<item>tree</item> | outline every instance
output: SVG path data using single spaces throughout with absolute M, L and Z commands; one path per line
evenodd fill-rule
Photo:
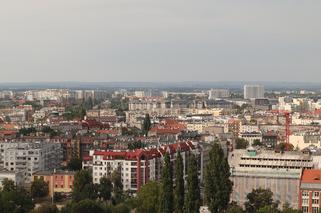
M 283 206 L 283 210 L 280 212 L 285 213 L 299 213 L 302 211 L 295 209 L 291 208 L 288 203 L 285 203 Z M 321 213 L 321 210 L 320 211 Z
M 259 210 L 264 211 L 268 210 L 266 206 L 271 206 L 274 204 L 273 201 L 273 193 L 268 189 L 264 189 L 260 188 L 258 189 L 253 189 L 252 192 L 247 195 L 247 200 L 245 203 L 246 212 L 251 213 L 255 213 Z
M 150 116 L 149 114 L 146 114 L 144 120 L 143 125 L 143 129 L 145 136 L 148 136 L 148 133 L 151 127 L 151 123 Z
M 78 202 L 82 200 L 89 199 L 95 199 L 96 197 L 96 190 L 94 185 L 92 182 L 92 177 L 89 171 L 85 170 L 80 170 L 75 174 L 74 181 L 74 186 L 72 194 L 73 198 L 74 201 Z
M 82 160 L 78 158 L 73 157 L 69 162 L 67 166 L 68 169 L 72 171 L 78 171 L 82 169 Z
M 226 213 L 244 213 L 244 211 L 242 207 L 240 206 L 235 202 L 231 202 L 229 205 L 227 211 L 226 209 Z
M 197 165 L 198 163 L 196 157 L 192 153 L 189 158 L 188 170 L 187 183 L 187 195 L 186 193 L 185 201 L 184 212 L 188 213 L 192 213 L 199 212 L 200 204 L 200 193 L 198 177 L 198 170 Z
M 72 210 L 71 212 L 84 213 L 94 212 L 95 213 L 102 213 L 104 212 L 104 208 L 98 203 L 94 201 L 89 199 L 85 199 L 73 205 Z
M 111 198 L 111 194 L 113 187 L 112 182 L 106 177 L 102 177 L 100 180 L 100 185 L 99 183 L 98 190 L 99 198 L 100 198 L 105 201 L 110 200 Z
M 281 151 L 283 153 L 285 151 L 293 151 L 294 147 L 292 144 L 287 144 L 283 142 L 284 143 L 279 143 L 276 148 L 276 149 Z
M 235 145 L 235 149 L 246 149 L 248 145 L 248 141 L 242 138 L 237 138 L 235 142 L 236 146 Z
M 262 207 L 257 211 L 255 212 L 260 213 L 277 213 L 281 212 L 276 208 L 278 207 L 271 205 L 273 206 L 266 206 Z
M 185 191 L 184 184 L 184 169 L 183 160 L 180 151 L 177 154 L 176 158 L 175 171 L 176 176 L 175 179 L 175 212 L 178 213 L 183 213 L 184 203 L 184 195 Z
M 174 200 L 173 195 L 173 189 L 172 170 L 171 166 L 170 157 L 168 153 L 166 153 L 164 157 L 164 165 L 162 173 L 162 192 L 160 204 L 160 213 L 172 213 L 174 209 L 173 200 Z
M 23 213 L 28 212 L 33 209 L 34 205 L 33 204 L 32 199 L 25 189 L 21 188 L 17 188 L 11 191 L 2 191 L 0 194 L 0 205 L 1 213 Z
M 254 140 L 252 145 L 255 146 L 262 146 L 262 142 L 258 139 L 256 139 Z
M 17 189 L 16 188 L 14 181 L 7 178 L 5 178 L 2 182 L 2 191 L 7 192 L 13 191 Z
M 42 178 L 38 178 L 34 180 L 31 185 L 31 194 L 33 198 L 40 198 L 48 196 L 49 191 L 49 187 L 47 182 L 45 182 Z
M 123 185 L 121 180 L 121 176 L 119 172 L 115 170 L 112 175 L 113 191 L 113 203 L 116 204 L 120 203 L 122 201 L 123 197 Z
M 205 199 L 207 204 L 209 208 L 212 213 L 217 213 L 222 212 L 227 209 L 229 202 L 232 189 L 232 183 L 229 178 L 230 176 L 230 168 L 227 159 L 224 155 L 223 151 L 219 144 L 214 143 L 209 153 L 209 162 L 205 170 Z
M 141 188 L 137 195 L 137 212 L 143 213 L 158 212 L 160 193 L 161 195 L 161 184 L 157 182 L 153 181 L 150 181 Z
M 43 204 L 45 205 L 42 205 L 38 208 L 34 210 L 33 210 L 29 213 L 58 213 L 59 211 L 56 205 L 47 204 Z

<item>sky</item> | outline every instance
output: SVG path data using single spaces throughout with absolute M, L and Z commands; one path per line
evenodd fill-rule
M 199 81 L 305 81 L 321 82 L 321 1 L 313 0 L 268 0 L 264 1 L 250 0 L 80 0 L 0 0 L 0 82 L 46 82 L 69 81 L 101 82 L 120 81 L 153 81 L 166 82 Z

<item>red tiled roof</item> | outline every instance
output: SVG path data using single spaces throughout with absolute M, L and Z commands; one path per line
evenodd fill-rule
M 303 172 L 301 179 L 301 183 L 317 183 L 321 184 L 321 170 L 311 169 L 312 170 L 305 169 Z
M 189 151 L 196 148 L 195 147 L 192 143 L 193 142 L 180 142 L 173 144 L 167 145 L 161 148 L 154 148 L 146 150 L 142 149 L 137 149 L 133 151 L 100 151 L 98 150 L 94 151 L 94 155 L 98 155 L 103 156 L 104 160 L 109 159 L 117 159 L 117 158 L 129 160 L 134 160 L 142 156 L 146 156 L 148 158 L 160 157 L 162 153 L 163 156 L 169 149 L 170 153 L 171 154 L 176 153 L 179 149 L 184 152 Z

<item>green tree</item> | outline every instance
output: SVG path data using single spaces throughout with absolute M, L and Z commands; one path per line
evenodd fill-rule
M 232 189 L 232 183 L 229 178 L 230 176 L 230 168 L 226 158 L 222 149 L 218 143 L 214 143 L 209 153 L 209 162 L 205 170 L 205 199 L 207 204 L 209 208 L 212 213 L 218 213 L 222 212 L 228 208 L 228 206 Z
M 273 193 L 268 189 L 264 189 L 261 188 L 257 189 L 253 189 L 252 192 L 247 195 L 247 200 L 245 203 L 246 212 L 251 213 L 255 213 L 261 209 L 264 209 L 260 211 L 267 211 L 269 206 L 271 207 L 274 205 L 273 200 Z
M 92 182 L 92 177 L 89 171 L 87 170 L 80 170 L 75 174 L 74 181 L 74 186 L 72 194 L 73 198 L 73 200 L 77 202 L 82 200 L 89 199 L 95 199 L 97 196 L 94 184 Z
M 48 196 L 49 190 L 48 183 L 46 182 L 41 178 L 38 178 L 34 180 L 31 185 L 31 194 L 33 198 L 40 198 Z
M 102 177 L 100 180 L 100 185 L 99 183 L 98 190 L 99 198 L 105 201 L 109 200 L 111 199 L 111 195 L 113 188 L 112 182 L 111 182 L 109 178 L 105 177 Z
M 59 213 L 59 211 L 56 205 L 47 204 L 43 204 L 45 205 L 42 205 L 38 208 L 34 210 L 33 210 L 29 213 Z
M 90 212 L 97 213 L 104 213 L 104 207 L 103 209 L 102 205 L 95 201 L 89 199 L 85 199 L 73 205 L 72 210 L 71 212 L 74 213 L 92 213 Z
M 143 129 L 145 136 L 148 136 L 148 133 L 151 127 L 151 123 L 150 116 L 149 114 L 146 114 L 144 120 L 143 125 Z
M 286 202 L 283 206 L 283 210 L 280 212 L 285 213 L 299 213 L 302 211 L 295 209 L 291 208 L 289 204 L 287 203 Z M 321 210 L 320 211 L 321 213 Z
M 112 175 L 113 191 L 113 203 L 116 204 L 117 204 L 123 201 L 123 184 L 122 184 L 120 172 L 119 172 L 115 170 Z
M 154 181 L 150 181 L 141 188 L 137 195 L 137 212 L 141 213 L 145 213 L 156 212 L 158 211 L 160 195 L 161 193 L 161 184 L 157 182 Z
M 255 146 L 262 146 L 262 142 L 258 139 L 256 139 L 254 140 L 252 145 Z
M 242 138 L 237 138 L 235 142 L 235 149 L 246 149 L 249 143 L 248 142 L 248 141 Z
M 194 213 L 199 212 L 200 204 L 200 193 L 198 177 L 198 172 L 197 163 L 198 165 L 197 158 L 193 155 L 195 154 L 191 154 L 189 158 L 188 168 L 187 185 L 187 193 L 185 199 L 185 203 L 184 212 L 187 213 Z
M 16 188 L 14 181 L 7 178 L 5 178 L 2 182 L 2 191 L 7 192 L 13 191 L 17 189 Z
M 244 213 L 244 211 L 242 207 L 240 206 L 235 202 L 231 202 L 229 205 L 227 211 L 226 209 L 226 213 Z
M 121 203 L 113 207 L 112 212 L 115 213 L 130 213 L 130 209 L 127 207 L 125 203 Z
M 160 213 L 172 213 L 174 209 L 174 200 L 173 189 L 172 168 L 170 160 L 170 157 L 168 153 L 166 153 L 164 157 L 164 165 L 162 173 L 162 188 L 163 186 L 160 204 Z
M 262 207 L 257 211 L 255 212 L 260 213 L 277 213 L 281 212 L 277 209 L 277 207 L 272 205 L 270 206 L 266 206 Z
M 1 213 L 24 213 L 28 212 L 33 209 L 34 206 L 32 200 L 31 196 L 30 196 L 25 189 L 21 188 L 16 188 L 15 190 L 11 191 L 2 191 L 0 194 L 0 205 Z
M 183 213 L 184 203 L 184 195 L 185 191 L 184 184 L 184 170 L 183 159 L 179 150 L 176 157 L 175 170 L 176 177 L 175 178 L 175 212 L 178 213 Z
M 78 171 L 82 169 L 82 160 L 78 158 L 74 158 L 76 157 L 72 158 L 69 162 L 67 166 L 68 169 L 72 171 Z

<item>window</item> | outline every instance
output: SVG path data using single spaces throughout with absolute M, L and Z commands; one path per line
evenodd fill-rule
M 303 207 L 302 208 L 302 213 L 308 213 L 309 212 L 309 208 L 305 206 Z
M 313 195 L 313 197 L 315 197 L 319 198 L 319 192 L 314 192 Z
M 312 204 L 319 204 L 319 199 L 312 199 Z
M 306 205 L 304 206 L 309 205 L 309 200 L 307 199 L 302 199 L 302 205 Z
M 312 213 L 319 213 L 319 207 L 312 207 Z
M 307 191 L 303 191 L 302 194 L 303 197 L 309 197 L 309 192 Z

